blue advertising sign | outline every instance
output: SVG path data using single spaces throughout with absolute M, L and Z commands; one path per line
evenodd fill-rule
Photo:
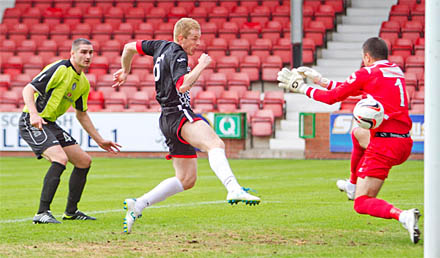
M 352 148 L 351 133 L 352 128 L 356 126 L 353 118 L 352 114 L 337 113 L 339 114 L 330 114 L 330 152 L 351 152 Z M 410 133 L 412 138 L 414 142 L 412 150 L 412 153 L 424 153 L 424 115 L 410 115 L 410 117 L 413 122 L 412 128 Z

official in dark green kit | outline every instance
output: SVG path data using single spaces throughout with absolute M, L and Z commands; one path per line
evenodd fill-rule
M 91 164 L 91 157 L 84 151 L 80 147 L 72 136 L 56 124 L 56 119 L 68 111 L 70 106 L 74 107 L 78 121 L 84 129 L 101 148 L 112 153 L 118 153 L 121 146 L 114 142 L 103 139 L 94 126 L 87 112 L 87 102 L 90 85 L 83 71 L 90 66 L 93 55 L 93 46 L 89 40 L 80 38 L 73 41 L 70 59 L 57 61 L 47 66 L 28 84 L 23 88 L 23 97 L 25 105 L 19 123 L 19 131 L 21 136 L 32 149 L 38 159 L 45 158 L 52 163 L 44 179 L 38 212 L 33 219 L 34 224 L 39 223 L 60 223 L 51 213 L 50 206 L 60 181 L 60 177 L 66 167 L 67 161 L 71 162 L 74 166 L 69 182 L 69 191 L 66 209 L 62 218 L 64 220 L 95 220 L 96 218 L 89 216 L 78 210 L 77 204 L 80 200 Z

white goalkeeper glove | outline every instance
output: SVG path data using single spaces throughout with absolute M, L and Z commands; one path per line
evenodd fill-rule
M 313 81 L 313 83 L 317 84 L 323 87 L 327 87 L 329 84 L 330 80 L 326 78 L 323 78 L 321 74 L 317 71 L 309 67 L 302 66 L 296 69 L 304 78 L 307 78 Z
M 279 81 L 278 86 L 278 87 L 287 89 L 288 90 L 295 93 L 300 93 L 305 94 L 307 90 L 308 86 L 304 83 L 304 81 L 303 77 L 299 74 L 297 70 L 295 69 L 290 70 L 286 68 L 283 68 L 282 70 L 278 72 L 278 75 L 277 80 Z

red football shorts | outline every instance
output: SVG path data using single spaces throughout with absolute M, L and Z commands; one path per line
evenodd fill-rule
M 393 166 L 401 164 L 409 157 L 412 148 L 413 142 L 411 138 L 397 138 L 391 137 L 389 138 L 373 137 L 364 153 L 357 172 L 358 177 L 365 178 L 366 176 L 378 178 L 384 180 L 388 177 L 388 173 Z

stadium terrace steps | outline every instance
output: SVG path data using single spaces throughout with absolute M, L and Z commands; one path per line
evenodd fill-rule
M 351 6 L 346 10 L 347 15 L 341 18 L 342 24 L 338 24 L 336 31 L 329 37 L 331 40 L 327 42 L 327 48 L 322 50 L 322 55 L 317 61 L 317 65 L 312 67 L 322 73 L 327 78 L 339 81 L 345 80 L 351 73 L 359 68 L 361 64 L 361 50 L 362 44 L 367 38 L 379 35 L 380 27 L 382 22 L 387 20 L 391 6 L 397 2 L 397 0 L 388 1 L 378 0 L 365 1 L 363 0 L 351 0 Z
M 285 93 L 286 107 L 286 119 L 280 121 L 279 127 L 276 128 L 275 137 L 269 140 L 269 146 L 270 150 L 274 151 L 274 155 L 281 155 L 279 151 L 285 151 L 291 155 L 295 154 L 298 156 L 287 156 L 290 158 L 299 158 L 303 157 L 305 148 L 305 140 L 299 137 L 299 112 L 306 112 L 314 113 L 325 112 L 332 112 L 340 109 L 340 103 L 329 105 L 314 101 L 300 94 L 289 93 Z
M 366 8 L 379 8 L 377 9 L 384 8 L 388 8 L 392 5 L 397 3 L 397 0 L 390 0 L 392 1 L 386 0 L 387 1 L 381 0 L 367 0 L 369 1 L 361 0 L 351 0 L 351 4 L 353 8 L 361 8 L 359 7 Z

